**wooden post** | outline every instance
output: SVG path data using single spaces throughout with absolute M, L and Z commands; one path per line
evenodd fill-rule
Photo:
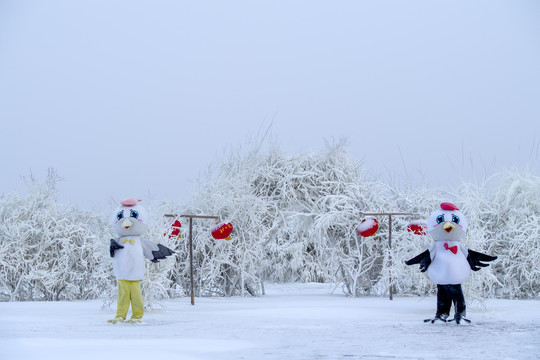
M 389 225 L 388 242 L 389 250 L 391 250 L 392 244 L 391 238 L 392 236 L 392 217 L 393 215 L 402 216 L 417 216 L 420 214 L 412 213 L 364 213 L 361 215 L 366 216 L 388 216 L 389 221 Z M 393 300 L 392 280 L 392 276 L 390 273 L 389 278 L 389 300 Z M 391 252 L 389 252 L 389 267 L 391 268 L 393 263 L 392 260 Z
M 183 215 L 165 214 L 164 217 L 173 217 L 171 218 L 184 217 L 189 218 L 189 244 L 190 266 L 190 280 L 191 304 L 194 305 L 194 286 L 193 265 L 193 237 L 192 232 L 193 222 L 193 218 L 212 219 L 219 220 L 219 217 L 215 216 L 188 215 Z
M 190 252 L 189 250 L 190 256 L 190 277 L 191 297 L 191 304 L 194 305 L 194 289 L 193 268 L 193 249 L 192 230 L 193 218 L 189 216 L 189 242 Z
M 388 242 L 389 250 L 392 250 L 391 249 L 391 245 L 392 245 L 391 241 L 392 231 L 392 216 L 390 213 L 389 218 L 389 235 Z M 392 275 L 390 271 L 389 276 L 389 299 L 393 301 L 392 279 Z M 389 268 L 391 272 L 392 264 L 392 256 L 391 251 L 389 251 Z

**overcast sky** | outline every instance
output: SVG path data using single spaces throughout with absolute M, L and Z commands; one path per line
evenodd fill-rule
M 213 161 L 221 159 L 229 148 L 244 145 L 271 124 L 270 134 L 283 151 L 292 155 L 323 150 L 325 140 L 348 138 L 350 158 L 363 161 L 366 171 L 385 180 L 407 177 L 434 187 L 448 187 L 481 175 L 485 170 L 528 166 L 538 175 L 540 151 L 540 1 L 430 1 L 327 1 L 305 0 L 269 1 L 91 0 L 0 0 L 0 76 L 1 166 L 0 193 L 24 192 L 23 175 L 45 179 L 48 168 L 54 168 L 65 179 L 59 185 L 61 200 L 86 208 L 107 205 L 111 198 L 136 197 L 181 200 L 189 198 L 195 178 Z

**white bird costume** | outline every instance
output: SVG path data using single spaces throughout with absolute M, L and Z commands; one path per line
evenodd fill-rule
M 145 208 L 137 203 L 141 200 L 131 199 L 121 201 L 121 206 L 114 211 L 112 221 L 114 229 L 120 237 L 110 240 L 110 254 L 113 259 L 113 269 L 118 282 L 117 316 L 108 322 L 115 323 L 125 321 L 130 304 L 132 308 L 132 316 L 129 322 L 140 322 L 144 313 L 144 307 L 140 284 L 145 272 L 145 258 L 153 262 L 157 261 L 175 253 L 171 249 L 141 237 L 141 235 L 147 227 L 148 214 Z
M 498 258 L 467 249 L 461 242 L 465 235 L 467 228 L 467 221 L 465 217 L 456 206 L 450 203 L 441 203 L 440 209 L 431 214 L 427 223 L 427 229 L 434 242 L 429 249 L 417 256 L 405 262 L 407 265 L 420 264 L 420 270 L 427 273 L 428 277 L 437 284 L 437 311 L 434 318 L 425 320 L 432 323 L 438 320 L 445 323 L 448 316 L 453 302 L 455 309 L 454 319 L 458 325 L 463 320 L 470 323 L 466 317 L 466 307 L 461 284 L 468 279 L 471 270 L 478 271 L 482 267 L 489 266 L 483 262 L 493 261 Z

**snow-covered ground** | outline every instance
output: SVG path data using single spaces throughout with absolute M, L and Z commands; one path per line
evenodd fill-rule
M 267 285 L 265 297 L 197 298 L 195 306 L 190 305 L 189 298 L 165 302 L 163 309 L 147 311 L 143 324 L 108 324 L 107 320 L 114 317 L 114 309 L 102 309 L 102 301 L 68 302 L 34 302 L 0 303 L 0 360 L 49 359 L 60 360 L 151 359 L 170 358 L 187 360 L 196 359 L 283 359 L 292 360 L 343 359 L 540 359 L 540 300 L 487 300 L 483 306 L 468 306 L 468 317 L 473 321 L 473 325 L 457 325 L 453 323 L 425 324 L 422 320 L 433 315 L 435 310 L 435 297 L 413 298 L 398 297 L 393 300 L 372 297 L 348 298 L 340 294 L 330 294 L 331 288 L 323 284 L 287 284 L 283 285 Z

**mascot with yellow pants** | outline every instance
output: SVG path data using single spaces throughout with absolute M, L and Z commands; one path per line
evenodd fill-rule
M 114 272 L 118 282 L 117 314 L 115 318 L 108 321 L 112 323 L 125 322 L 131 303 L 132 315 L 128 321 L 134 323 L 142 322 L 142 318 L 144 314 L 144 306 L 140 283 L 144 276 L 145 270 L 145 258 L 153 262 L 166 258 L 174 253 L 171 249 L 143 238 L 140 236 L 147 229 L 148 214 L 145 208 L 138 204 L 140 200 L 132 199 L 126 199 L 121 202 L 121 206 L 114 210 L 112 224 L 119 237 L 110 241 L 110 254 L 113 259 Z

